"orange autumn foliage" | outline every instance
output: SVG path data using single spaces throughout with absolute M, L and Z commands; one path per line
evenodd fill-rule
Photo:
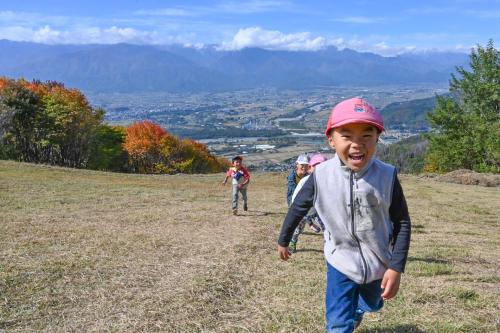
M 196 173 L 219 172 L 227 166 L 225 162 L 211 155 L 206 145 L 200 143 L 193 140 L 180 140 L 175 137 L 153 122 L 149 121 L 141 121 L 130 125 L 127 129 L 127 136 L 123 146 L 129 155 L 129 161 L 132 168 L 135 172 L 144 173 Z
M 141 158 L 145 156 L 149 153 L 158 152 L 160 148 L 160 143 L 162 138 L 167 135 L 167 132 L 158 125 L 150 121 L 143 121 L 141 122 L 137 122 L 127 127 L 126 131 L 127 135 L 124 143 L 124 147 L 130 156 Z
M 0 117 L 0 129 L 5 128 L 5 134 L 0 139 L 7 149 L 0 151 L 0 156 L 29 162 L 46 163 L 74 167 L 87 167 L 105 170 L 123 170 L 141 173 L 196 173 L 219 172 L 228 167 L 228 162 L 211 155 L 207 146 L 193 140 L 181 140 L 172 135 L 152 121 L 139 121 L 127 127 L 124 132 L 117 131 L 102 123 L 104 116 L 104 109 L 94 109 L 79 90 L 65 88 L 63 84 L 53 81 L 42 82 L 38 80 L 28 81 L 22 79 L 14 80 L 0 76 L 0 105 L 5 111 L 4 118 Z

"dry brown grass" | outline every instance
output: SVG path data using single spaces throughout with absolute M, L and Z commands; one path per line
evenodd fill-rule
M 230 214 L 230 188 L 217 186 L 223 175 L 157 176 L 128 175 L 56 168 L 0 161 L 0 332 L 53 331 L 272 332 L 323 332 L 324 268 L 321 237 L 307 233 L 299 241 L 299 252 L 287 263 L 278 261 L 275 251 L 277 235 L 286 211 L 284 174 L 254 174 L 249 193 L 250 211 L 236 217 Z M 389 302 L 381 313 L 368 315 L 359 332 L 495 332 L 499 326 L 499 239 L 500 193 L 498 189 L 445 183 L 403 175 L 402 180 L 414 226 L 412 248 L 401 292 L 395 300 Z
M 456 170 L 437 177 L 437 180 L 446 182 L 450 182 L 459 184 L 472 185 L 478 185 L 482 186 L 493 187 L 500 186 L 500 174 L 484 173 L 479 173 L 471 170 L 461 169 L 460 170 Z

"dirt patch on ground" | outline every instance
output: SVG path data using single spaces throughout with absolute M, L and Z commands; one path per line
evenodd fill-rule
M 436 180 L 444 182 L 448 182 L 467 185 L 476 185 L 490 187 L 496 187 L 500 185 L 500 174 L 482 173 L 478 173 L 471 170 L 463 169 L 459 169 L 446 174 L 437 176 Z
M 470 185 L 475 185 L 487 187 L 500 187 L 500 174 L 484 173 L 479 173 L 471 170 L 465 169 L 460 169 L 445 174 L 429 173 L 422 174 L 417 178 L 424 179 L 432 179 L 441 182 L 453 183 L 457 184 Z

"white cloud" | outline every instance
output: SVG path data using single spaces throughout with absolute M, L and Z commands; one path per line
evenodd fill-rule
M 451 41 L 477 40 L 477 36 L 473 34 L 465 33 L 414 33 L 410 34 L 407 34 L 403 36 L 406 40 L 413 40 L 421 42 L 431 42 L 436 45 L 442 44 L 446 43 L 447 45 Z
M 427 7 L 413 8 L 408 9 L 404 11 L 411 14 L 420 15 L 464 15 L 480 19 L 493 19 L 500 18 L 500 10 L 492 8 L 488 10 L 464 9 L 460 7 L 432 6 L 425 6 Z
M 32 37 L 34 42 L 45 43 L 49 44 L 58 43 L 62 41 L 65 37 L 64 38 L 65 33 L 60 31 L 54 30 L 53 30 L 48 26 L 44 26 L 44 27 L 35 31 L 33 31 L 33 35 Z
M 271 0 L 253 0 L 244 2 L 236 1 L 222 1 L 217 3 L 212 6 L 205 6 L 189 5 L 173 7 L 169 7 L 136 11 L 134 14 L 140 16 L 153 16 L 178 17 L 199 16 L 223 14 L 253 14 L 265 12 L 281 11 L 279 12 L 297 11 L 297 9 L 294 5 L 287 1 Z
M 82 22 L 88 22 L 92 20 L 92 18 L 80 17 L 75 18 L 75 17 L 66 16 L 48 15 L 33 12 L 13 11 L 0 11 L 0 26 L 2 29 L 6 26 L 22 26 L 26 27 L 41 26 L 50 23 L 51 25 L 55 25 L 62 26 L 75 23 L 75 21 Z
M 285 34 L 279 31 L 273 31 L 265 30 L 259 27 L 252 27 L 250 28 L 240 29 L 233 37 L 231 41 L 222 43 L 219 47 L 220 50 L 239 50 L 248 47 L 257 47 L 272 50 L 305 51 L 315 51 L 323 49 L 329 46 L 334 46 L 341 50 L 347 48 L 362 52 L 371 52 L 386 56 L 391 56 L 416 50 L 416 46 L 400 46 L 390 45 L 385 41 L 390 37 L 386 36 L 370 36 L 365 39 L 361 39 L 356 36 L 349 39 L 338 37 L 331 37 L 313 36 L 308 32 L 304 32 L 292 34 Z
M 482 10 L 483 11 L 477 10 L 467 10 L 469 11 L 465 11 L 465 14 L 475 17 L 483 19 L 496 19 L 500 18 L 500 10 L 492 10 L 488 11 Z
M 151 10 L 142 10 L 135 12 L 136 15 L 145 16 L 172 16 L 176 17 L 193 16 L 197 15 L 195 11 L 182 8 L 159 8 L 161 9 Z
M 410 14 L 421 15 L 451 15 L 449 14 L 458 12 L 456 7 L 444 6 L 423 6 L 421 7 L 409 8 L 403 11 Z
M 258 47 L 271 50 L 309 51 L 315 51 L 323 48 L 327 46 L 325 37 L 314 37 L 308 32 L 304 32 L 292 34 L 285 34 L 279 31 L 275 31 L 265 30 L 259 27 L 251 27 L 239 30 L 230 42 L 223 42 L 220 46 L 220 50 L 239 50 L 248 47 Z
M 367 48 L 367 51 L 375 53 L 386 56 L 392 56 L 404 53 L 414 52 L 417 48 L 416 46 L 391 46 L 387 44 L 385 43 L 387 42 L 381 42 L 376 44 L 375 44 Z
M 79 28 L 71 30 L 56 30 L 47 25 L 41 28 L 35 29 L 16 26 L 4 28 L 0 29 L 0 39 L 6 39 L 18 41 L 25 41 L 49 44 L 88 44 L 92 43 L 101 44 L 127 43 L 138 44 L 161 44 L 179 42 L 176 38 L 168 36 L 159 36 L 158 32 L 141 31 L 131 28 L 119 28 L 115 26 L 107 28 L 93 27 Z
M 465 53 L 469 54 L 474 47 L 475 49 L 475 45 L 473 46 L 471 45 L 467 46 L 462 44 L 458 44 L 451 48 L 450 47 L 450 51 Z
M 230 41 L 219 44 L 218 50 L 239 50 L 249 47 L 254 47 L 272 50 L 301 51 L 317 51 L 332 46 L 342 49 L 349 48 L 361 52 L 370 52 L 386 56 L 392 56 L 409 52 L 442 51 L 469 52 L 473 46 L 461 45 L 433 48 L 418 47 L 411 45 L 402 46 L 389 43 L 390 36 L 369 36 L 362 38 L 355 36 L 350 38 L 314 36 L 309 32 L 303 32 L 288 34 L 277 31 L 266 30 L 259 27 L 251 27 L 239 30 Z M 196 35 L 186 34 L 171 35 L 159 33 L 155 31 L 144 31 L 126 27 L 122 28 L 115 26 L 106 28 L 94 27 L 77 28 L 70 30 L 55 29 L 48 25 L 35 29 L 18 26 L 3 27 L 0 31 L 0 39 L 35 42 L 47 44 L 110 44 L 121 43 L 162 45 L 174 43 L 196 48 L 202 48 L 204 44 L 196 42 Z M 421 34 L 411 36 L 415 39 L 441 39 L 447 36 L 439 34 L 434 36 Z
M 247 14 L 265 12 L 279 10 L 287 10 L 292 8 L 293 6 L 290 2 L 286 1 L 270 0 L 253 0 L 251 1 L 234 1 L 222 2 L 216 5 L 214 9 L 219 12 L 231 13 L 236 14 Z
M 415 46 L 402 46 L 390 45 L 384 40 L 388 38 L 387 36 L 371 36 L 367 37 L 368 40 L 359 39 L 359 37 L 355 36 L 349 39 L 339 38 L 332 38 L 328 39 L 326 44 L 329 46 L 334 46 L 341 50 L 347 48 L 355 50 L 359 52 L 368 52 L 378 54 L 384 56 L 393 56 L 404 53 L 411 52 L 417 49 Z
M 382 17 L 377 17 L 357 16 L 350 16 L 348 17 L 344 17 L 332 19 L 331 21 L 338 22 L 346 23 L 359 24 L 371 24 L 382 23 L 388 20 Z
M 0 39 L 4 39 L 16 41 L 34 41 L 33 37 L 34 33 L 35 32 L 31 29 L 19 26 L 10 26 L 8 27 L 2 27 L 0 30 Z

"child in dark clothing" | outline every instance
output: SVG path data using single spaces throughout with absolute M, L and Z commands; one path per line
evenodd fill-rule
M 324 252 L 327 265 L 326 309 L 326 328 L 328 332 L 352 332 L 360 323 L 366 311 L 376 311 L 382 308 L 384 300 L 388 300 L 397 294 L 407 258 L 410 240 L 410 220 L 405 198 L 394 167 L 374 158 L 377 142 L 380 134 L 384 129 L 382 117 L 374 107 L 359 97 L 343 101 L 335 106 L 328 121 L 325 133 L 332 148 L 336 150 L 335 157 L 319 165 L 300 190 L 292 204 L 284 221 L 278 242 L 278 254 L 282 260 L 288 260 L 291 255 L 288 246 L 295 228 L 313 205 L 325 226 L 324 239 Z
M 308 213 L 299 223 L 293 234 L 292 238 L 288 246 L 291 252 L 294 253 L 296 252 L 297 243 L 300 235 L 303 231 L 306 224 L 315 232 L 318 233 L 322 230 L 324 230 L 324 226 L 313 206 Z M 310 176 L 310 175 L 314 170 L 317 165 L 327 160 L 325 156 L 321 154 L 314 154 L 309 161 L 309 166 L 308 175 L 302 178 L 297 185 L 293 193 L 292 202 L 295 198 L 297 194 Z
M 289 207 L 292 200 L 292 196 L 297 186 L 301 179 L 307 176 L 309 167 L 309 157 L 306 155 L 299 155 L 295 163 L 294 168 L 290 172 L 287 178 L 287 203 Z

